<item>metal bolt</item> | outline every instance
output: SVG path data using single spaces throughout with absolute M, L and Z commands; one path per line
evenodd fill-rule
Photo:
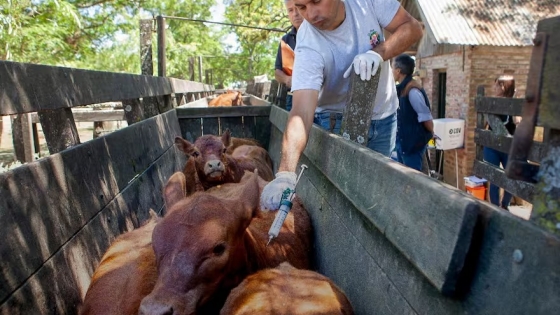
M 515 249 L 513 253 L 513 261 L 518 264 L 522 262 L 523 258 L 523 254 L 521 250 L 517 249 Z

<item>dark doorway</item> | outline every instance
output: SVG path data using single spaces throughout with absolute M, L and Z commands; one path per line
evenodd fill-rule
M 438 89 L 437 118 L 445 118 L 446 100 L 446 88 L 447 72 L 438 72 L 438 81 L 437 85 Z M 439 174 L 443 177 L 443 167 L 444 151 L 440 150 L 436 150 L 436 169 Z

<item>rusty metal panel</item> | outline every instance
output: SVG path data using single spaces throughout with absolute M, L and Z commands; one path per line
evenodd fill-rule
M 439 44 L 479 45 L 512 46 L 530 46 L 535 33 L 538 21 L 545 18 L 560 15 L 560 0 L 524 1 L 496 0 L 416 0 L 424 22 L 433 33 L 436 40 Z

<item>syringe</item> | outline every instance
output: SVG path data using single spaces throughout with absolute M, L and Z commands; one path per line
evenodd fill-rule
M 269 230 L 268 234 L 269 238 L 267 245 L 270 243 L 273 238 L 277 237 L 290 209 L 291 211 L 292 205 L 292 200 L 295 194 L 295 187 L 299 181 L 304 170 L 309 167 L 303 163 L 301 166 L 301 170 L 298 176 L 293 190 L 288 188 L 283 192 L 279 208 L 272 225 Z

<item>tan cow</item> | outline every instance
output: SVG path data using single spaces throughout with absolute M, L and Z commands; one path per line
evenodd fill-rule
M 205 189 L 226 183 L 239 182 L 243 175 L 245 170 L 253 171 L 257 169 L 261 177 L 268 181 L 273 180 L 272 161 L 268 153 L 264 148 L 254 145 L 242 145 L 234 149 L 231 154 L 226 153 L 232 143 L 230 133 L 227 129 L 220 137 L 213 135 L 204 135 L 198 138 L 193 144 L 186 140 L 180 137 L 175 137 L 175 143 L 177 147 L 189 157 L 194 157 L 195 167 L 200 184 Z M 185 173 L 188 179 L 193 178 L 193 175 Z M 238 140 L 236 145 L 243 143 L 247 143 Z M 184 171 L 187 171 L 186 166 Z
M 353 308 L 343 291 L 339 288 L 328 278 L 316 272 L 309 270 L 297 269 L 285 262 L 276 268 L 262 270 L 248 277 L 237 287 L 231 291 L 219 315 L 316 315 L 320 314 L 337 315 L 353 315 Z
M 247 172 L 240 183 L 231 183 L 222 185 L 203 192 L 198 192 L 189 197 L 184 196 L 185 178 L 180 171 L 171 177 L 165 188 L 164 198 L 169 211 L 153 231 L 153 245 L 158 266 L 158 279 L 153 292 L 142 301 L 139 314 L 218 314 L 230 290 L 236 286 L 248 275 L 260 269 L 274 267 L 286 260 L 298 268 L 310 268 L 310 259 L 312 230 L 309 217 L 298 198 L 294 199 L 294 204 L 277 238 L 267 246 L 268 237 L 267 233 L 274 219 L 276 212 L 261 212 L 259 206 L 260 192 L 266 183 L 255 173 Z
M 139 228 L 121 235 L 115 239 L 102 258 L 92 277 L 91 282 L 87 291 L 79 313 L 83 315 L 136 315 L 142 299 L 152 291 L 157 277 L 156 261 L 152 247 L 152 232 L 159 219 L 154 211 L 150 210 L 151 219 Z
M 243 100 L 242 93 L 238 91 L 231 91 L 229 90 L 224 93 L 217 96 L 213 99 L 208 102 L 208 106 L 210 107 L 223 106 L 242 106 L 243 104 Z

